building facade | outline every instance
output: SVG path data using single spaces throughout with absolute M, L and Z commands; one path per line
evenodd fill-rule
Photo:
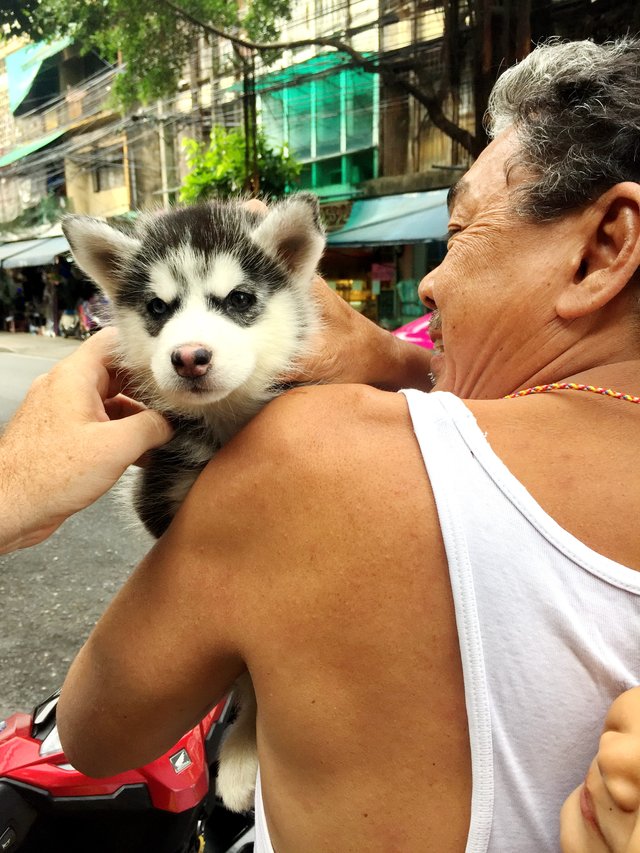
M 271 145 L 287 149 L 301 165 L 300 188 L 318 193 L 329 232 L 329 246 L 323 270 L 329 281 L 358 308 L 391 326 L 422 310 L 415 300 L 415 283 L 426 268 L 441 257 L 444 232 L 442 195 L 432 194 L 450 185 L 470 157 L 431 123 L 424 107 L 393 81 L 393 74 L 406 67 L 419 68 L 409 74 L 415 86 L 440 75 L 444 20 L 441 4 L 403 0 L 294 0 L 291 19 L 283 25 L 280 41 L 286 46 L 271 52 L 240 50 L 227 39 L 201 36 L 175 95 L 121 115 L 110 95 L 118 69 L 91 53 L 84 56 L 68 41 L 48 45 L 4 44 L 0 56 L 0 239 L 56 235 L 61 212 L 78 212 L 114 220 L 140 209 L 166 206 L 174 202 L 187 169 L 183 142 L 187 137 L 205 141 L 213 126 L 243 127 L 249 98 L 258 121 Z M 459 86 L 444 104 L 455 120 L 470 123 L 469 98 L 459 97 Z M 318 42 L 337 36 L 347 51 Z M 379 74 L 372 63 L 385 63 L 388 73 Z M 387 220 L 396 220 L 396 229 L 380 227 Z M 441 215 L 424 214 L 436 204 Z

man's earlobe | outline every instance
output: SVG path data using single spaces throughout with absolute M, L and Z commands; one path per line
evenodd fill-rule
M 640 265 L 640 185 L 628 181 L 614 186 L 585 209 L 581 217 L 584 239 L 581 253 L 575 264 L 573 280 L 565 286 L 558 296 L 555 310 L 562 319 L 572 320 L 589 314 L 602 308 L 619 295 L 633 278 Z

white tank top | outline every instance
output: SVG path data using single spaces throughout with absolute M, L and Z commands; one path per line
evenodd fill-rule
M 619 693 L 640 683 L 640 573 L 595 553 L 552 520 L 496 456 L 466 405 L 452 394 L 405 391 L 414 428 L 433 489 L 448 560 L 461 653 L 470 737 L 473 781 L 471 819 L 466 853 L 559 853 L 559 812 L 566 795 L 581 782 L 595 753 L 606 710 Z M 272 853 L 258 778 L 256 797 L 256 853 Z M 432 851 L 425 839 L 424 853 Z
M 596 751 L 605 714 L 616 695 L 640 682 L 640 573 L 595 553 L 552 520 L 495 455 L 468 408 L 452 394 L 407 391 L 407 398 L 414 428 L 434 493 L 449 566 L 462 660 L 471 744 L 473 780 L 472 813 L 466 853 L 543 853 L 559 851 L 559 812 L 566 795 L 581 782 Z

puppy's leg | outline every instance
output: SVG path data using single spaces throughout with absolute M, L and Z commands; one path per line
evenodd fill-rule
M 249 811 L 253 806 L 258 765 L 256 735 L 256 699 L 250 676 L 247 674 L 240 677 L 233 686 L 238 708 L 238 716 L 226 733 L 220 749 L 217 782 L 217 792 L 229 810 L 237 812 Z
M 186 464 L 181 452 L 171 443 L 151 452 L 149 461 L 138 480 L 134 495 L 134 509 L 146 528 L 157 539 L 164 533 L 193 484 L 204 467 L 204 463 L 192 466 Z

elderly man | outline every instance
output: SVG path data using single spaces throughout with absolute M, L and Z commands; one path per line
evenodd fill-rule
M 256 798 L 257 850 L 290 853 L 469 851 L 540 853 L 559 849 L 559 806 L 589 765 L 608 703 L 640 678 L 638 619 L 640 612 L 640 486 L 631 475 L 640 442 L 640 313 L 637 271 L 640 264 L 640 79 L 640 43 L 627 41 L 601 48 L 587 42 L 544 46 L 498 80 L 491 106 L 494 140 L 451 193 L 449 253 L 420 285 L 422 300 L 439 311 L 441 325 L 431 366 L 436 392 L 391 393 L 360 385 L 329 385 L 294 391 L 275 401 L 214 459 L 192 490 L 174 522 L 115 599 L 71 668 L 59 706 L 59 732 L 71 763 L 96 776 L 147 762 L 167 749 L 248 669 L 257 694 L 259 770 Z M 345 368 L 354 376 L 354 351 Z M 367 336 L 358 338 L 366 360 Z

